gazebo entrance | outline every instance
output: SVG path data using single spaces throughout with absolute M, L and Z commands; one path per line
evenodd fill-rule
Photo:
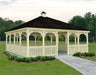
M 59 42 L 58 47 L 58 55 L 66 55 L 67 53 L 67 41 L 65 40 L 67 40 L 66 36 L 67 32 L 60 32 L 58 33 L 59 39 L 58 37 Z

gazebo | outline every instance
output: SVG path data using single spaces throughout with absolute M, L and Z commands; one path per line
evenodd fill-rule
M 76 52 L 88 52 L 88 35 L 89 31 L 85 29 L 83 29 L 79 27 L 72 25 L 69 24 L 58 20 L 47 17 L 45 12 L 43 12 L 42 11 L 41 16 L 40 16 L 32 20 L 21 25 L 11 29 L 6 32 L 5 31 L 6 37 L 6 50 L 7 52 L 15 54 L 20 56 L 27 57 L 44 56 L 58 56 L 58 52 L 59 38 L 60 35 L 64 35 L 65 37 L 65 42 L 64 47 L 66 51 L 67 49 L 67 54 L 72 54 Z M 36 42 L 38 36 L 41 36 L 41 43 L 42 41 L 41 45 L 30 45 L 30 38 L 31 40 L 30 36 L 34 36 L 35 42 L 36 44 L 37 40 Z M 53 41 L 52 37 L 54 36 L 55 38 L 55 43 L 53 44 L 46 45 L 45 42 L 45 38 L 47 35 L 50 36 L 51 40 L 51 44 Z M 79 42 L 81 33 L 82 34 L 84 34 L 86 39 L 86 44 L 85 44 L 80 45 Z M 69 37 L 70 35 L 74 35 L 75 39 L 75 43 L 74 45 L 70 45 L 69 42 Z M 26 41 L 24 42 L 22 42 L 22 36 L 25 36 L 26 37 Z M 21 45 L 24 43 L 25 43 L 25 45 Z

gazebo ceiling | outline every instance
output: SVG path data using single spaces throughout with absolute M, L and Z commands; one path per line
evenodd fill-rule
M 34 28 L 42 28 L 55 29 L 61 29 L 74 30 L 81 30 L 88 31 L 88 30 L 80 28 L 80 27 L 72 25 L 69 24 L 58 20 L 47 17 L 40 16 L 32 20 L 21 25 L 16 27 L 9 30 L 7 31 L 10 31 L 23 28 L 27 27 Z

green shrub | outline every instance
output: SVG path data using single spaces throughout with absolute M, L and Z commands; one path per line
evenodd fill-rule
M 95 56 L 95 53 L 89 53 L 89 56 Z
M 15 61 L 19 62 L 23 62 L 23 58 L 16 57 L 15 60 Z
M 85 56 L 89 56 L 89 53 L 85 52 L 84 55 Z
M 73 56 L 95 56 L 95 53 L 86 52 L 84 53 L 76 52 L 78 53 L 74 53 Z
M 11 55 L 9 53 L 5 51 L 5 52 L 2 53 L 9 57 Z
M 42 61 L 51 60 L 55 60 L 57 58 L 50 56 L 41 56 L 40 59 Z
M 39 60 L 35 57 L 34 56 L 34 61 L 37 62 Z
M 55 60 L 57 58 L 50 56 L 46 58 L 49 60 Z
M 82 53 L 78 52 L 76 53 L 74 53 L 73 56 L 82 56 Z
M 37 56 L 36 58 L 35 56 L 35 59 L 40 60 L 41 56 Z
M 30 57 L 31 61 L 34 62 L 38 61 L 37 57 Z
M 41 56 L 40 59 L 41 61 L 45 61 L 47 59 L 43 56 Z
M 12 61 L 13 60 L 15 60 L 16 56 L 12 55 L 11 55 L 7 58 Z
M 4 54 L 8 56 L 8 59 L 12 61 L 13 60 L 17 61 L 18 62 L 27 62 L 27 63 L 40 61 L 45 61 L 50 60 L 48 61 L 52 60 L 55 60 L 56 58 L 52 56 L 42 56 L 32 57 L 28 57 L 20 58 L 16 56 L 12 55 L 11 56 L 8 52 L 4 52 Z
M 28 63 L 29 63 L 31 62 L 31 58 L 29 57 L 27 58 L 25 58 L 24 61 Z

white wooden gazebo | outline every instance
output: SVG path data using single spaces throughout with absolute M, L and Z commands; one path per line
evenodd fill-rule
M 88 52 L 88 35 L 89 31 L 76 26 L 70 25 L 64 22 L 59 21 L 48 17 L 46 17 L 46 13 L 44 12 L 42 12 L 40 17 L 39 17 L 28 22 L 14 28 L 9 30 L 6 33 L 5 31 L 6 37 L 6 51 L 7 51 L 11 53 L 25 57 L 29 57 L 42 56 L 58 56 L 58 49 L 59 39 L 59 35 L 64 35 L 65 37 L 65 42 L 64 46 L 67 51 L 67 54 L 72 54 L 76 52 Z M 41 35 L 42 37 L 42 45 L 38 46 L 34 45 L 36 46 L 30 46 L 29 41 L 30 43 L 29 39 L 30 40 L 29 38 L 32 34 L 35 38 L 35 43 L 36 41 L 37 36 Z M 50 45 L 46 46 L 45 43 L 45 36 L 48 35 L 51 37 L 51 43 L 52 41 L 52 36 L 55 36 L 56 40 L 56 43 L 54 45 Z M 86 37 L 86 44 L 84 44 L 80 45 L 79 43 L 79 39 L 81 34 L 84 34 Z M 74 35 L 75 39 L 75 44 L 73 45 L 69 45 L 69 37 L 71 34 Z M 22 45 L 22 37 L 21 37 L 22 35 L 26 36 L 26 45 Z M 12 39 L 13 37 L 13 41 Z

